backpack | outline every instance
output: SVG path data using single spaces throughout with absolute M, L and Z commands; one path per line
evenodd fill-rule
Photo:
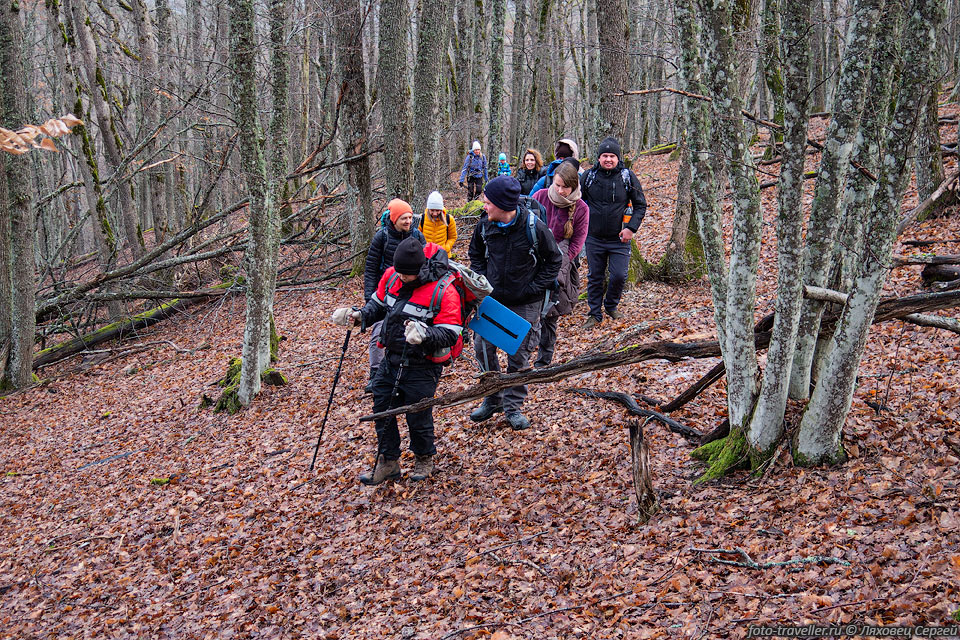
M 621 171 L 621 178 L 623 182 L 628 201 L 626 206 L 630 213 L 626 213 L 623 217 L 623 224 L 627 224 L 630 220 L 632 216 L 632 208 L 631 195 L 633 191 L 632 181 L 630 175 L 630 169 L 624 167 Z M 594 183 L 596 176 L 596 170 L 592 168 L 585 173 L 583 180 L 583 189 L 589 188 Z
M 544 206 L 530 196 L 520 196 L 519 203 L 524 205 L 528 212 L 526 231 L 527 238 L 530 245 L 529 252 L 534 261 L 534 269 L 538 261 L 538 237 L 536 233 L 536 221 L 538 218 L 546 224 L 546 212 Z M 480 228 L 481 237 L 484 241 L 485 249 L 485 257 L 489 260 L 489 249 L 486 242 L 486 226 L 481 223 Z
M 423 214 L 415 217 L 415 224 L 423 233 L 425 220 L 427 218 L 427 214 Z M 450 214 L 444 210 L 443 215 L 444 222 L 445 226 L 449 226 L 450 222 Z
M 463 329 L 454 345 L 427 356 L 427 359 L 445 366 L 449 365 L 462 354 L 468 321 L 484 298 L 492 293 L 493 288 L 484 276 L 476 273 L 468 267 L 453 260 L 449 260 L 450 271 L 438 280 L 424 317 L 432 326 L 432 321 L 439 312 L 443 296 L 447 287 L 453 285 L 460 296 L 461 314 L 461 325 Z M 394 272 L 385 289 L 389 292 L 399 275 Z

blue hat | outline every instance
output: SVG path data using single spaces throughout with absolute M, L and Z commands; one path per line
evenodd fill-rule
M 495 178 L 487 183 L 484 189 L 484 193 L 489 201 L 496 206 L 504 211 L 515 211 L 518 203 L 521 191 L 521 186 L 518 180 L 511 176 L 503 175 Z
M 506 162 L 507 158 L 505 153 L 500 153 L 499 156 L 499 161 L 502 162 Z

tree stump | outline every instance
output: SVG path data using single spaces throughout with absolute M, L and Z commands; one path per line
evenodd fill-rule
M 629 423 L 633 484 L 638 502 L 639 517 L 640 523 L 646 523 L 658 509 L 657 497 L 653 486 L 649 460 L 649 449 L 644 437 L 643 428 L 651 418 L 647 418 L 642 424 L 636 421 Z

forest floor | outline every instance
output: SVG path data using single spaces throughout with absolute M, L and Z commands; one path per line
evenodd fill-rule
M 277 367 L 290 378 L 287 387 L 266 387 L 249 409 L 232 416 L 197 409 L 201 394 L 215 395 L 228 358 L 240 355 L 245 300 L 236 296 L 198 307 L 94 358 L 74 358 L 42 370 L 43 385 L 0 399 L 0 637 L 5 638 L 493 638 L 744 638 L 754 624 L 946 625 L 960 608 L 960 394 L 960 336 L 897 322 L 875 325 L 867 346 L 858 388 L 842 439 L 851 460 L 834 468 L 798 469 L 782 454 L 762 478 L 742 472 L 704 486 L 693 486 L 704 467 L 689 457 L 690 444 L 653 422 L 646 429 L 660 511 L 640 525 L 631 480 L 626 412 L 620 406 L 569 394 L 568 387 L 590 387 L 671 399 L 716 363 L 712 360 L 643 363 L 531 389 L 525 409 L 534 427 L 514 433 L 500 416 L 478 426 L 468 421 L 469 406 L 436 410 L 437 472 L 430 480 L 363 487 L 356 477 L 371 466 L 375 447 L 373 426 L 356 420 L 372 406 L 362 390 L 367 374 L 367 335 L 356 335 L 349 349 L 314 473 L 307 471 L 345 333 L 327 321 L 332 309 L 361 301 L 361 282 L 356 278 L 326 289 L 277 292 L 275 320 L 284 338 Z M 624 318 L 584 334 L 582 308 L 562 321 L 556 362 L 614 343 L 624 332 L 641 330 L 646 341 L 712 336 L 711 298 L 705 281 L 679 287 L 644 282 L 624 295 Z M 638 171 L 651 206 L 638 237 L 643 254 L 653 262 L 662 254 L 673 212 L 677 163 L 659 156 L 639 161 Z M 758 314 L 770 311 L 775 282 L 775 189 L 763 191 L 766 220 Z M 704 432 L 724 419 L 724 387 L 720 382 L 671 417 Z M 960 214 L 910 226 L 902 238 L 954 240 L 933 249 L 956 254 Z M 475 367 L 466 355 L 443 375 L 440 392 L 470 386 Z M 903 295 L 920 290 L 919 266 L 894 269 L 887 293 Z M 408 451 L 401 461 L 406 476 L 413 465 Z M 878 414 L 866 401 L 889 407 Z M 904 210 L 917 202 L 911 191 Z

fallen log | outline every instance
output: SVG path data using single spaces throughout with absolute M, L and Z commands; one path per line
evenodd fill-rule
M 927 255 L 905 256 L 900 255 L 892 257 L 894 266 L 917 265 L 956 265 L 960 264 L 960 255 L 955 254 L 953 255 Z
M 691 358 L 719 357 L 721 353 L 718 340 L 683 343 L 664 341 L 631 345 L 613 351 L 587 354 L 555 366 L 509 373 L 486 372 L 480 375 L 476 384 L 469 388 L 422 400 L 413 404 L 362 416 L 361 422 L 437 407 L 455 406 L 483 398 L 497 391 L 518 385 L 554 382 L 585 373 L 652 360 L 664 360 L 675 362 Z M 872 321 L 876 323 L 901 318 L 913 313 L 941 310 L 960 306 L 960 291 L 946 291 L 881 300 Z M 821 326 L 821 332 L 831 332 L 840 315 L 837 311 L 825 314 Z M 755 346 L 759 351 L 769 345 L 770 331 L 755 332 Z
M 695 439 L 698 443 L 703 434 L 668 417 L 661 413 L 640 407 L 634 398 L 625 393 L 619 392 L 600 391 L 582 388 L 570 388 L 568 392 L 592 398 L 613 400 L 624 405 L 631 414 L 657 420 L 667 426 L 670 431 L 681 435 L 689 439 Z
M 947 176 L 934 192 L 915 208 L 903 216 L 897 228 L 897 235 L 900 235 L 909 224 L 919 219 L 930 209 L 946 205 L 956 200 L 957 196 L 958 180 L 960 180 L 960 169 L 956 169 L 951 175 Z
M 923 282 L 928 285 L 934 282 L 949 282 L 960 278 L 960 267 L 955 264 L 927 264 L 921 272 L 921 277 Z

